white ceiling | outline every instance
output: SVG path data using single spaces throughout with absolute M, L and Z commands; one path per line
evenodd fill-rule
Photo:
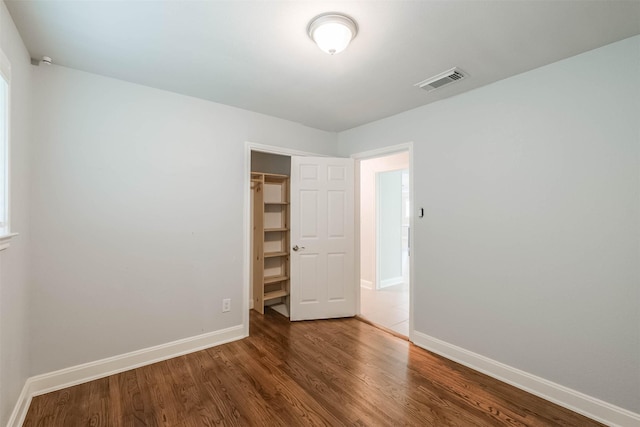
M 111 1 L 4 0 L 32 57 L 50 56 L 56 64 L 213 101 L 290 120 L 327 131 L 341 131 L 445 98 L 640 33 L 640 1 L 495 0 L 455 1 L 240 1 Z M 359 23 L 359 34 L 346 51 L 332 57 L 319 50 L 307 36 L 306 27 L 314 16 L 330 11 L 347 13 Z M 415 88 L 414 84 L 456 66 L 469 74 L 469 78 L 431 93 Z M 614 73 L 620 70 L 603 70 L 603 74 Z

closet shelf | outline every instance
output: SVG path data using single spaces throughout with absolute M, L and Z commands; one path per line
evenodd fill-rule
M 287 280 L 288 280 L 288 276 L 284 275 L 280 275 L 276 276 L 270 276 L 264 277 L 264 281 L 263 282 L 265 285 L 268 284 L 281 282 Z
M 268 292 L 264 294 L 264 298 L 262 299 L 266 300 L 264 301 L 269 300 L 284 297 L 288 295 L 288 292 L 285 290 L 278 290 L 276 291 Z
M 274 257 L 287 256 L 288 254 L 288 252 L 284 252 L 270 252 L 264 253 L 264 258 L 270 258 Z

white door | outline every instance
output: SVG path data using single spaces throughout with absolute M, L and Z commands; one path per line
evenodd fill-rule
M 292 156 L 291 161 L 291 208 L 290 313 L 291 320 L 303 320 L 354 316 L 356 312 L 356 283 L 354 263 L 355 244 L 354 239 L 354 171 L 353 160 L 344 158 L 306 157 Z

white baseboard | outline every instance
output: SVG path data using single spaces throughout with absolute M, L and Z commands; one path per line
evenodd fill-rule
M 380 288 L 383 288 L 400 284 L 404 283 L 404 280 L 402 276 L 399 276 L 395 277 L 383 280 L 380 281 Z
M 52 372 L 31 377 L 27 379 L 8 423 L 6 427 L 20 427 L 24 421 L 31 401 L 33 397 L 115 374 L 204 349 L 245 338 L 243 325 L 238 325 L 229 328 L 175 341 L 160 345 L 67 368 Z
M 413 331 L 412 337 L 414 344 L 428 350 L 523 390 L 612 427 L 640 427 L 640 415 L 569 388 L 552 382 L 456 346 L 417 331 Z
M 243 325 L 233 327 L 148 348 L 28 378 L 19 397 L 8 423 L 6 427 L 18 427 L 22 425 L 31 401 L 34 396 L 43 394 L 179 356 L 244 338 Z M 419 332 L 413 330 L 412 337 L 414 344 L 454 361 L 574 411 L 613 427 L 636 427 L 640 425 L 640 415 L 520 370 L 485 357 Z
M 10 417 L 7 424 L 7 427 L 18 427 L 22 426 L 32 399 L 32 396 L 30 392 L 30 386 L 29 379 L 27 379 L 18 398 L 18 400 Z
M 364 288 L 372 290 L 373 288 L 373 284 L 372 282 L 367 280 L 361 279 L 361 287 Z

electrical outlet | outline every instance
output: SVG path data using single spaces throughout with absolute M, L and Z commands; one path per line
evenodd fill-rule
M 222 300 L 222 312 L 229 312 L 231 309 L 231 299 L 227 298 Z

